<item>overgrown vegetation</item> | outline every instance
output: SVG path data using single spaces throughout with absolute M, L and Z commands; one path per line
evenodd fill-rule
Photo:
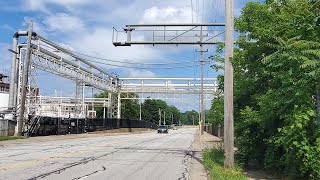
M 292 179 L 320 179 L 320 129 L 319 125 L 320 113 L 320 0 L 266 0 L 265 3 L 249 2 L 242 10 L 240 17 L 236 19 L 235 24 L 239 34 L 237 41 L 237 47 L 232 61 L 234 68 L 234 78 L 235 132 L 236 140 L 239 150 L 237 156 L 244 164 L 254 164 L 269 170 L 285 173 Z M 218 106 L 224 105 L 222 100 Z M 217 107 L 213 107 L 212 111 L 217 110 Z
M 246 176 L 244 176 L 240 167 L 241 166 L 236 166 L 236 168 L 230 169 L 225 169 L 224 166 L 224 153 L 222 149 L 209 149 L 211 150 L 206 149 L 203 153 L 204 167 L 208 170 L 210 179 L 219 180 L 247 180 Z
M 0 141 L 13 140 L 18 139 L 22 139 L 22 137 L 8 136 L 0 136 Z

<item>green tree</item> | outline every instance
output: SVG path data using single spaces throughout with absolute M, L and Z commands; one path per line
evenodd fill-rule
M 234 100 L 235 108 L 236 137 L 239 148 L 239 154 L 245 163 L 259 159 L 258 163 L 269 169 L 274 169 L 286 172 L 294 178 L 320 179 L 320 162 L 318 158 L 320 154 L 320 143 L 319 128 L 316 122 L 319 116 L 315 113 L 320 97 L 318 84 L 319 80 L 320 40 L 319 36 L 320 28 L 320 1 L 314 0 L 267 0 L 266 3 L 250 2 L 242 9 L 240 17 L 236 19 L 236 28 L 240 34 L 237 42 L 238 48 L 232 61 L 234 68 L 235 96 Z
M 97 118 L 103 118 L 103 111 L 104 111 L 102 107 L 96 107 L 95 110 L 96 110 L 96 114 Z M 108 94 L 110 94 L 106 91 L 102 91 L 104 92 L 101 92 L 97 94 L 94 95 L 95 98 L 108 98 Z
M 140 113 L 140 104 L 138 100 L 136 99 L 124 99 L 122 100 L 121 101 L 121 118 L 130 119 L 139 119 Z M 130 94 L 126 94 L 126 97 L 129 98 L 137 97 L 137 95 L 133 93 L 128 93 Z
M 142 105 L 142 119 L 146 120 L 147 121 L 152 122 L 156 124 L 158 124 L 160 116 L 159 115 L 159 109 L 163 110 L 162 111 L 167 109 L 167 105 L 168 106 L 166 102 L 161 100 L 147 99 L 146 99 Z M 163 120 L 163 117 L 162 118 Z
M 198 125 L 198 121 L 199 113 L 197 111 L 193 110 L 191 111 L 187 111 L 181 114 L 181 123 L 185 125 L 193 125 L 194 122 L 194 125 Z
M 212 100 L 211 104 L 211 108 L 206 119 L 207 119 L 207 122 L 215 126 L 218 126 L 219 124 L 223 126 L 224 114 L 224 100 L 223 96 L 219 95 Z

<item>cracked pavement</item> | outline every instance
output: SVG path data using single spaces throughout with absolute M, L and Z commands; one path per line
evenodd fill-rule
M 196 128 L 184 128 L 176 130 L 170 130 L 168 134 L 157 134 L 155 131 L 146 133 L 114 136 L 98 136 L 82 138 L 64 139 L 43 141 L 36 141 L 28 140 L 17 143 L 4 143 L 0 149 L 0 179 L 64 179 L 97 179 L 120 180 L 124 179 L 129 180 L 141 180 L 164 179 L 169 180 L 188 179 L 189 175 L 189 169 L 192 151 L 191 146 L 196 132 Z

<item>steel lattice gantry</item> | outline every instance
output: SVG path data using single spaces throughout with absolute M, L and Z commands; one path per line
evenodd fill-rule
M 35 69 L 39 69 L 76 82 L 76 89 L 75 106 L 76 110 L 83 111 L 83 90 L 84 86 L 90 86 L 105 91 L 109 92 L 109 97 L 110 101 L 108 110 L 108 114 L 115 118 L 120 118 L 121 103 L 121 99 L 134 99 L 139 97 L 128 96 L 129 93 L 142 94 L 139 99 L 143 99 L 147 98 L 143 94 L 160 94 L 163 96 L 158 99 L 188 99 L 182 96 L 193 93 L 195 98 L 200 92 L 200 78 L 124 78 L 120 79 L 117 77 L 96 66 L 73 52 L 38 35 L 32 32 L 32 39 L 29 51 L 30 53 L 29 71 L 27 81 L 27 87 L 23 87 L 24 72 L 24 65 L 27 58 L 28 51 L 27 44 L 18 44 L 18 37 L 28 35 L 28 31 L 19 31 L 14 36 L 12 53 L 12 73 L 10 83 L 11 84 L 9 96 L 9 102 L 8 107 L 14 111 L 14 121 L 20 112 L 21 98 L 21 94 L 22 88 L 28 88 L 26 99 L 28 109 L 23 113 L 26 120 L 29 114 L 35 114 L 37 103 L 36 90 L 36 85 L 31 83 L 35 81 Z M 216 78 L 206 78 L 204 86 L 204 94 L 213 96 L 217 91 L 218 87 Z
M 35 115 L 37 100 L 37 87 L 34 82 L 35 69 L 39 69 L 56 75 L 62 77 L 72 80 L 76 82 L 76 89 L 75 106 L 76 110 L 83 111 L 83 90 L 84 86 L 90 86 L 101 90 L 110 92 L 112 97 L 118 97 L 119 90 L 118 79 L 116 76 L 111 74 L 91 63 L 86 59 L 79 56 L 73 52 L 42 37 L 33 31 L 30 35 L 28 31 L 20 31 L 15 33 L 13 39 L 13 47 L 10 51 L 12 52 L 12 61 L 9 97 L 8 109 L 13 110 L 13 120 L 17 120 L 18 129 L 15 134 L 21 135 L 24 130 L 20 127 L 25 126 L 33 119 L 27 120 L 29 115 Z M 27 36 L 32 40 L 26 44 L 19 44 L 19 36 Z M 111 109 L 111 114 L 118 118 L 117 109 Z M 25 99 L 21 96 L 23 89 L 27 89 Z M 27 109 L 22 108 L 22 102 L 25 102 Z M 108 106 L 112 108 L 116 106 Z
M 50 52 L 42 48 L 36 48 L 32 50 L 32 58 L 31 65 L 36 68 L 56 75 L 79 82 L 83 83 L 101 90 L 110 91 L 116 93 L 118 88 L 110 78 L 104 74 L 95 74 L 92 70 L 88 70 L 73 62 L 69 61 Z
M 204 93 L 205 95 L 203 84 L 203 66 L 204 62 L 202 58 L 204 52 L 208 52 L 202 48 L 205 45 L 211 45 L 215 44 L 222 43 L 222 38 L 221 36 L 224 32 L 225 23 L 192 23 L 190 24 L 127 24 L 123 29 L 123 31 L 119 31 L 114 28 L 112 41 L 115 47 L 116 46 L 147 45 L 189 45 L 200 45 L 200 54 L 201 76 L 200 104 L 201 134 L 205 133 L 204 132 L 205 116 L 204 99 Z
M 208 45 L 217 44 L 222 42 L 221 35 L 224 31 L 225 23 L 207 23 L 203 24 L 195 23 L 190 24 L 129 24 L 124 27 L 123 30 L 118 30 L 115 28 L 113 28 L 113 34 L 112 41 L 115 46 L 148 45 L 196 45 L 194 44 L 203 45 Z
M 158 99 L 190 99 L 190 97 L 183 96 L 192 94 L 197 95 L 200 93 L 201 89 L 200 78 L 120 78 L 120 84 L 121 99 L 145 99 L 149 98 Z M 214 95 L 219 92 L 218 89 L 218 83 L 216 78 L 204 78 L 205 83 L 203 85 L 204 94 L 208 95 L 207 100 L 212 100 Z M 140 97 L 130 95 L 130 93 L 140 94 Z M 197 99 L 197 96 L 192 96 L 191 100 L 192 99 Z M 150 97 L 154 95 L 158 95 L 159 96 Z

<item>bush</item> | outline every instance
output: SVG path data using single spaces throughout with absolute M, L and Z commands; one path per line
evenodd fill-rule
M 320 146 L 319 127 L 315 124 L 313 120 L 316 115 L 313 109 L 307 109 L 303 111 L 299 111 L 295 112 L 291 122 L 289 125 L 282 128 L 279 128 L 280 136 L 273 141 L 277 145 L 283 145 L 285 152 L 284 151 L 286 170 L 292 178 L 319 179 L 320 179 Z
M 265 148 L 264 143 L 262 140 L 262 133 L 261 135 L 262 129 L 260 126 L 261 122 L 259 113 L 251 108 L 247 106 L 245 109 L 241 110 L 240 114 L 240 118 L 236 125 L 236 129 L 235 133 L 237 138 L 236 140 L 239 151 L 238 150 L 237 156 L 241 162 L 242 163 L 246 165 L 250 161 L 251 161 L 258 162 L 254 164 L 261 164 L 261 161 L 263 161 L 263 156 Z

